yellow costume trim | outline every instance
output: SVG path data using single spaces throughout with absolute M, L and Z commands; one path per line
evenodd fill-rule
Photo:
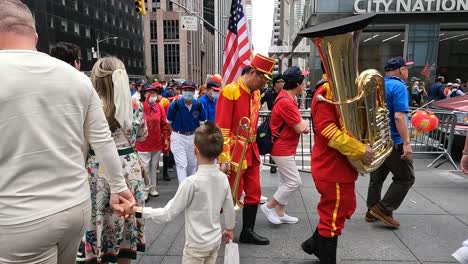
M 335 236 L 335 232 L 337 228 L 336 227 L 336 220 L 338 211 L 340 204 L 340 187 L 339 183 L 336 183 L 336 202 L 334 212 L 333 211 L 332 226 L 331 237 L 333 237 Z
M 360 160 L 365 153 L 365 145 L 359 141 L 342 131 L 337 129 L 334 134 L 329 141 L 327 145 L 337 150 L 344 155 L 354 160 Z
M 221 91 L 221 93 L 226 99 L 231 100 L 237 100 L 240 96 L 241 95 L 239 86 L 241 85 L 239 84 L 238 84 L 235 82 L 224 87 Z

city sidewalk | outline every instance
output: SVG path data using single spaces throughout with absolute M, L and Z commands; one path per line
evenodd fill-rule
M 363 219 L 366 209 L 365 200 L 367 191 L 368 177 L 360 177 L 356 185 L 357 197 L 357 209 L 351 220 L 347 222 L 343 234 L 339 240 L 338 258 L 340 263 L 384 263 L 388 264 L 399 263 L 456 263 L 451 255 L 468 236 L 468 177 L 448 171 L 453 169 L 447 163 L 439 168 L 426 168 L 432 159 L 415 159 L 416 182 L 402 205 L 393 216 L 401 222 L 401 227 L 395 230 L 385 227 L 381 222 L 368 223 Z M 311 235 L 317 224 L 318 218 L 316 207 L 319 197 L 310 174 L 302 173 L 303 188 L 291 198 L 287 210 L 289 214 L 300 219 L 298 224 L 277 226 L 270 224 L 260 210 L 257 218 L 256 231 L 270 239 L 271 244 L 267 246 L 260 246 L 240 244 L 239 249 L 242 264 L 295 264 L 318 263 L 317 259 L 302 252 L 299 245 Z M 181 262 L 184 239 L 184 218 L 183 213 L 171 223 L 164 225 L 157 225 L 151 220 L 147 221 L 145 232 L 147 249 L 145 255 L 141 255 L 136 263 L 145 264 L 177 264 Z M 148 206 L 157 207 L 165 205 L 174 194 L 177 187 L 176 178 L 169 183 L 161 181 L 158 189 L 160 196 L 149 201 Z M 272 197 L 279 181 L 278 174 L 270 174 L 267 166 L 262 169 L 262 187 L 264 196 Z M 241 227 L 241 217 L 237 216 L 236 241 Z M 219 252 L 218 263 L 223 263 L 224 245 Z M 386 186 L 392 181 L 387 179 Z

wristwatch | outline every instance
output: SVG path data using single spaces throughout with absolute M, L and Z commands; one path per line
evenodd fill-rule
M 143 208 L 141 207 L 137 207 L 137 209 L 135 213 L 135 217 L 138 218 L 142 218 L 143 216 Z

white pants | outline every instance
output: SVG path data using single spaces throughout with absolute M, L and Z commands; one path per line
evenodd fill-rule
M 280 178 L 280 184 L 275 194 L 274 193 L 274 198 L 279 204 L 283 205 L 287 205 L 289 196 L 296 191 L 302 186 L 302 181 L 295 161 L 293 156 L 272 156 L 272 157 L 276 164 L 279 172 Z
M 175 161 L 176 165 L 177 175 L 179 183 L 187 177 L 195 174 L 197 167 L 197 161 L 196 157 L 194 153 L 193 143 L 194 139 L 194 135 L 187 136 L 172 131 L 170 141 L 171 139 L 171 150 L 174 156 Z
M 144 169 L 148 172 L 150 180 L 149 184 L 155 187 L 156 187 L 157 181 L 157 169 L 160 159 L 162 151 L 156 151 L 152 152 L 138 152 L 139 155 L 141 159 L 142 164 L 145 168 Z
M 0 226 L 0 264 L 52 264 L 75 263 L 76 261 L 78 247 L 91 219 L 91 201 L 87 200 L 73 207 L 52 215 L 24 223 L 10 225 Z M 48 206 L 54 206 L 53 204 Z
M 219 246 L 212 250 L 199 250 L 191 248 L 185 246 L 183 252 L 182 264 L 215 264 L 216 262 Z

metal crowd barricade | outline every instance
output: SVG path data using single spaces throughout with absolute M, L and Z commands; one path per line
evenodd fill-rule
M 434 168 L 437 168 L 446 162 L 449 161 L 454 168 L 458 170 L 457 166 L 450 154 L 454 138 L 454 132 L 457 120 L 455 113 L 450 111 L 436 110 L 430 110 L 438 117 L 439 121 L 437 128 L 433 131 L 429 133 L 421 133 L 415 130 L 410 121 L 411 145 L 413 149 L 413 154 L 439 154 L 439 156 L 426 166 L 431 167 L 444 157 L 443 162 L 437 164 Z
M 312 121 L 310 117 L 310 109 L 304 110 L 299 110 L 303 119 L 308 121 L 309 125 L 310 133 L 308 134 L 301 134 L 299 144 L 296 153 L 295 158 L 299 171 L 306 172 L 310 173 L 311 169 L 311 151 L 313 143 L 313 138 Z M 271 111 L 260 111 L 259 120 L 258 124 L 260 125 L 266 118 L 270 116 Z M 275 166 L 271 162 L 270 155 L 269 154 L 262 156 L 263 165 L 270 166 Z
M 438 127 L 430 133 L 417 133 L 409 121 L 410 132 L 412 136 L 410 141 L 413 149 L 413 154 L 439 154 L 439 156 L 426 166 L 431 167 L 443 158 L 446 158 L 435 166 L 437 168 L 448 161 L 457 170 L 458 170 L 457 166 L 450 154 L 454 138 L 454 131 L 457 121 L 456 116 L 453 112 L 447 111 L 431 110 L 439 119 Z M 312 122 L 310 114 L 310 109 L 300 110 L 302 118 L 308 121 L 311 133 L 305 135 L 301 134 L 295 157 L 296 163 L 300 172 L 311 172 L 311 152 L 313 144 L 313 135 Z M 270 115 L 270 111 L 260 111 L 259 125 Z M 270 155 L 269 154 L 262 156 L 263 165 L 270 166 L 274 166 L 270 160 Z

